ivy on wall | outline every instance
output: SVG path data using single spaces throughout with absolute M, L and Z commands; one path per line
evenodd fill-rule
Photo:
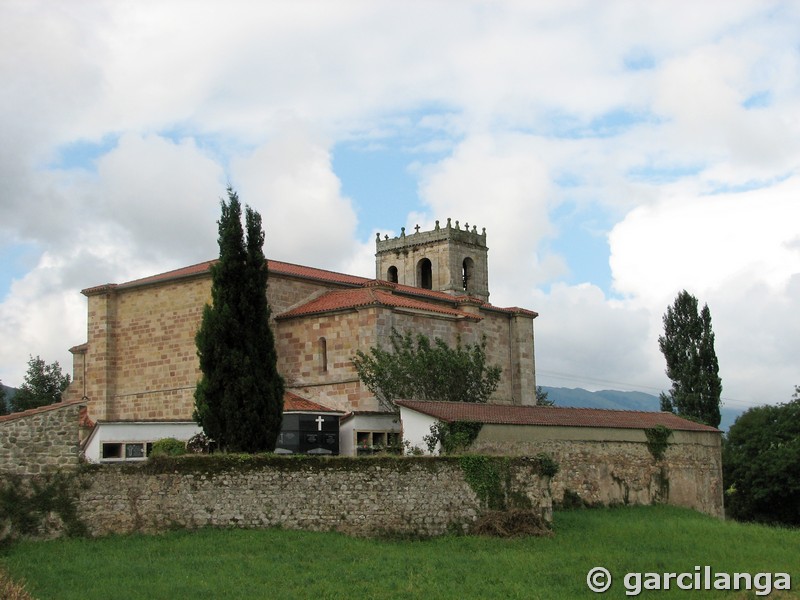
M 6 545 L 22 537 L 46 534 L 49 529 L 63 530 L 66 535 L 75 536 L 86 534 L 86 527 L 77 516 L 77 500 L 80 483 L 76 474 L 59 472 L 51 474 L 32 477 L 24 477 L 17 475 L 6 475 L 0 483 L 0 546 Z M 55 516 L 61 525 L 52 522 Z
M 459 458 L 459 463 L 464 474 L 465 480 L 475 492 L 481 502 L 490 510 L 531 509 L 531 500 L 524 494 L 513 490 L 511 459 L 505 456 L 493 456 L 465 454 Z M 548 454 L 542 453 L 536 456 L 536 469 L 540 475 L 550 478 L 558 472 L 559 467 L 555 460 Z
M 658 425 L 652 428 L 648 428 L 644 429 L 645 435 L 647 439 L 647 447 L 653 457 L 656 461 L 662 460 L 669 445 L 668 439 L 672 434 L 672 429 L 662 425 Z
M 479 434 L 483 426 L 481 422 L 465 421 L 456 421 L 448 422 L 438 421 L 430 427 L 430 434 L 423 437 L 429 452 L 433 454 L 440 443 L 441 454 L 453 454 L 467 450 L 475 440 Z

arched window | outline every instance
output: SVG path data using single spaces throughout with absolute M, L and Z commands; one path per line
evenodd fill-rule
M 320 337 L 318 341 L 319 359 L 320 372 L 327 372 L 328 368 L 327 349 L 327 342 L 325 337 Z
M 432 289 L 432 265 L 430 259 L 424 258 L 417 263 L 417 287 L 428 289 Z
M 387 272 L 387 281 L 394 283 L 398 283 L 398 270 L 396 266 L 390 266 Z
M 470 292 L 473 275 L 474 267 L 474 261 L 468 257 L 463 260 L 462 267 L 462 274 L 463 288 L 465 292 Z

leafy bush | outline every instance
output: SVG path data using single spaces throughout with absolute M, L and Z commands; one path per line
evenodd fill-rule
M 800 386 L 797 386 L 793 401 L 775 406 L 763 406 L 752 408 L 740 415 L 730 429 L 723 451 L 723 473 L 726 492 L 725 503 L 729 516 L 739 520 L 786 524 L 796 526 L 800 525 Z
M 453 454 L 467 450 L 477 437 L 482 428 L 483 424 L 479 422 L 465 421 L 455 421 L 447 423 L 442 421 L 438 421 L 430 427 L 430 434 L 423 437 L 429 452 L 433 454 L 436 448 L 437 444 L 441 444 L 441 454 Z
M 539 462 L 540 472 L 543 476 L 553 477 L 560 471 L 560 466 L 551 455 L 543 452 L 537 455 L 536 457 Z
M 187 453 L 186 443 L 174 438 L 164 438 L 153 443 L 152 449 L 150 453 L 150 457 L 165 456 L 179 456 Z
M 394 399 L 406 399 L 432 401 L 487 402 L 498 386 L 501 372 L 501 367 L 488 365 L 486 361 L 486 338 L 479 343 L 462 345 L 459 339 L 455 348 L 451 348 L 442 339 L 436 338 L 432 341 L 423 334 L 401 333 L 392 328 L 389 340 L 391 351 L 373 345 L 368 354 L 358 350 L 352 360 L 359 377 L 364 384 L 376 397 L 384 409 L 395 411 Z
M 211 451 L 212 441 L 202 432 L 197 434 L 196 434 L 189 439 L 186 444 L 186 448 L 189 453 L 198 454 L 207 454 Z

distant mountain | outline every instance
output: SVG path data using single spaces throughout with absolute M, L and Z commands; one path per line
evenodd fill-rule
M 548 394 L 548 399 L 553 401 L 556 406 L 609 409 L 618 410 L 633 410 L 651 412 L 660 412 L 660 402 L 657 396 L 641 392 L 631 392 L 611 390 L 604 390 L 592 392 L 581 388 L 566 388 L 541 386 Z M 722 407 L 721 412 L 720 430 L 727 431 L 742 411 Z

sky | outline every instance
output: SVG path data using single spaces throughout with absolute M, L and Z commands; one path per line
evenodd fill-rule
M 487 229 L 491 303 L 535 309 L 537 383 L 550 386 L 658 392 L 670 388 L 657 342 L 666 308 L 684 288 L 710 308 L 726 408 L 788 402 L 800 375 L 800 3 L 766 1 L 377 1 L 111 0 L 107 1 L 1 0 L 0 13 L 0 378 L 5 385 L 21 385 L 30 355 L 58 362 L 71 373 L 70 347 L 86 341 L 86 301 L 81 288 L 124 281 L 215 258 L 219 202 L 229 184 L 264 218 L 267 257 L 374 278 L 375 233 L 391 235 L 449 218 Z

